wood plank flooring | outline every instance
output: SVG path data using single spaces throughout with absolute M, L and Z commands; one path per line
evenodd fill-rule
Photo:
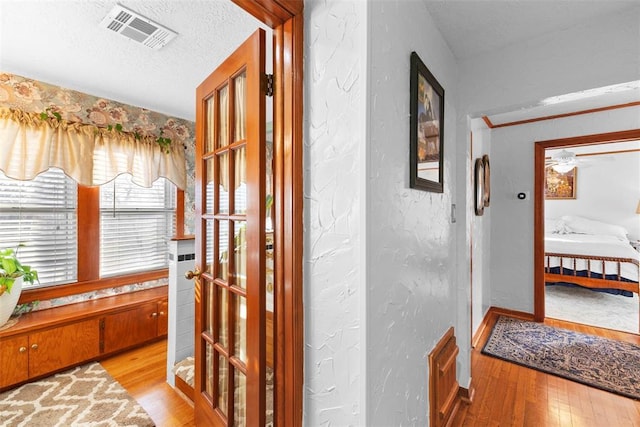
M 567 427 L 640 426 L 640 402 L 490 357 L 480 353 L 495 321 L 494 315 L 472 353 L 472 371 L 475 394 L 471 405 L 462 405 L 453 422 L 453 426 L 512 426 L 535 427 L 558 426 Z M 159 427 L 172 426 L 195 426 L 192 406 L 165 382 L 166 341 L 160 341 L 105 360 L 101 362 L 105 368 L 147 411 Z M 640 345 L 640 336 L 548 319 L 545 324 L 634 343 Z
M 166 351 L 167 341 L 163 340 L 121 354 L 104 360 L 100 362 L 113 378 L 117 380 L 142 407 L 147 411 L 158 427 L 164 427 L 195 426 L 193 406 L 181 397 L 179 393 L 166 383 Z
M 640 402 L 554 376 L 481 354 L 481 350 L 484 345 L 495 322 L 497 315 L 490 314 L 489 323 L 472 354 L 472 372 L 475 395 L 470 405 L 463 404 L 453 420 L 453 426 L 526 426 L 537 427 L 556 426 L 569 427 L 640 426 Z M 609 338 L 640 344 L 640 336 L 550 319 L 545 324 Z

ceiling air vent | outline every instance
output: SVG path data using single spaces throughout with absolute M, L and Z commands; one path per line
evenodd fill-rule
M 177 36 L 177 33 L 143 16 L 120 5 L 116 5 L 106 17 L 101 21 L 100 26 L 106 28 L 153 49 L 159 49 L 165 45 L 171 40 Z

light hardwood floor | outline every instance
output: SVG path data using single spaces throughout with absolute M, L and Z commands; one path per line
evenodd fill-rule
M 104 360 L 100 362 L 113 378 L 118 381 L 141 406 L 147 411 L 158 427 L 195 426 L 193 408 L 179 393 L 166 383 L 166 339 L 121 354 Z
M 472 352 L 472 372 L 475 395 L 471 405 L 462 405 L 453 422 L 454 426 L 528 426 L 535 427 L 556 426 L 569 427 L 640 426 L 640 402 L 554 376 L 480 354 L 495 321 L 493 315 L 477 346 Z M 640 344 L 640 339 L 638 335 L 624 333 L 561 321 L 548 319 L 545 324 L 614 339 Z
M 554 426 L 569 427 L 640 426 L 640 402 L 486 356 L 480 353 L 496 318 L 490 321 L 476 348 L 472 352 L 472 373 L 474 381 L 475 393 L 472 405 L 462 405 L 453 422 L 453 426 L 487 426 L 514 427 L 518 426 L 537 427 Z M 147 411 L 159 427 L 172 426 L 194 426 L 193 409 L 182 397 L 165 382 L 166 341 L 161 341 L 124 353 L 101 362 L 105 368 Z M 546 320 L 546 324 L 615 339 L 619 339 L 640 345 L 640 336 L 554 320 Z

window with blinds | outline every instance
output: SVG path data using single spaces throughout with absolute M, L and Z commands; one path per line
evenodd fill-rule
M 29 265 L 38 271 L 41 286 L 46 286 L 77 281 L 77 184 L 60 170 L 52 168 L 30 181 L 20 181 L 9 178 L 0 171 L 0 248 L 15 248 L 20 244 L 25 245 L 19 248 L 19 258 L 23 264 Z
M 130 175 L 125 174 L 100 187 L 101 244 L 100 257 L 100 277 L 108 277 L 168 267 L 168 241 L 174 233 L 175 197 L 175 188 L 171 182 L 163 178 L 156 180 L 151 188 L 141 187 L 133 183 Z

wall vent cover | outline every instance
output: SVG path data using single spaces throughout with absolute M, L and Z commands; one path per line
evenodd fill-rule
M 101 22 L 100 26 L 108 29 L 153 49 L 159 49 L 164 46 L 170 41 L 177 36 L 177 33 L 143 16 L 120 5 L 116 5 Z

